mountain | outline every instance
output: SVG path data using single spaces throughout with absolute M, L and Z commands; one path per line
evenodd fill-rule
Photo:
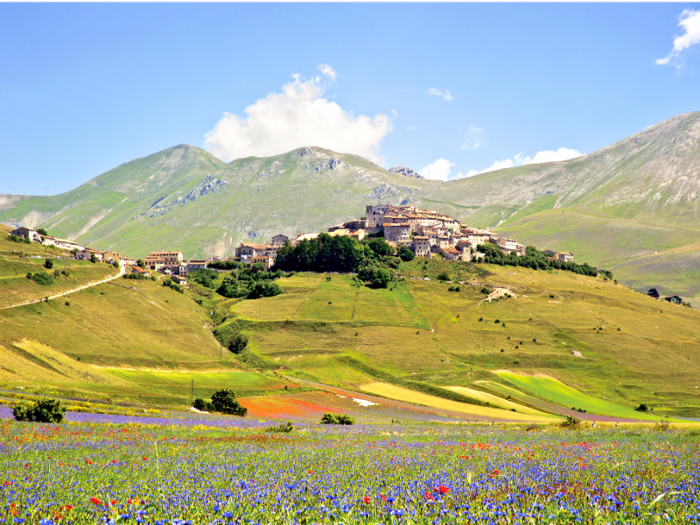
M 240 240 L 265 240 L 277 233 L 291 234 L 323 230 L 331 225 L 364 214 L 364 205 L 381 200 L 388 203 L 411 203 L 448 213 L 475 226 L 488 226 L 535 246 L 574 252 L 578 260 L 612 269 L 621 280 L 642 288 L 659 284 L 659 275 L 666 276 L 661 292 L 676 293 L 695 300 L 699 293 L 694 270 L 700 236 L 700 112 L 676 116 L 591 154 L 568 161 L 521 166 L 448 182 L 406 176 L 406 170 L 388 171 L 360 157 L 315 147 L 303 148 L 269 158 L 248 157 L 226 164 L 200 149 L 185 144 L 124 164 L 71 191 L 54 197 L 0 196 L 0 223 L 43 226 L 56 235 L 79 240 L 97 248 L 120 250 L 137 257 L 155 249 L 170 248 L 182 250 L 187 257 L 230 254 Z M 653 261 L 638 259 L 658 255 Z

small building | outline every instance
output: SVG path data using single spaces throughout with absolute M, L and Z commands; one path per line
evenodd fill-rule
M 274 264 L 274 258 L 267 256 L 255 256 L 253 257 L 249 257 L 241 261 L 243 263 L 252 265 L 258 263 L 263 263 L 265 270 L 269 270 Z
M 568 252 L 562 252 L 564 253 L 559 253 L 557 257 L 560 261 L 567 262 L 574 262 L 574 256 L 572 253 Z
M 652 288 L 648 290 L 647 295 L 655 299 L 659 299 L 660 297 L 660 295 L 656 288 Z
M 118 266 L 122 266 L 125 264 L 123 260 L 121 255 L 116 252 L 107 251 L 103 253 L 103 262 L 110 264 L 114 264 L 116 262 Z
M 135 265 L 131 265 L 129 269 L 129 272 L 133 274 L 140 274 L 145 276 L 146 277 L 150 277 L 150 272 L 147 270 Z
M 272 245 L 276 247 L 280 247 L 285 245 L 285 243 L 289 240 L 288 236 L 281 234 L 279 234 L 272 237 Z
M 680 296 L 676 295 L 672 295 L 664 298 L 664 300 L 676 305 L 681 305 L 683 304 L 683 300 Z
M 184 264 L 184 257 L 182 253 L 178 251 L 160 251 L 156 252 L 151 252 L 145 259 L 146 266 L 155 271 L 160 271 L 169 275 L 172 274 L 179 274 L 181 265 L 185 268 L 182 270 L 186 272 L 186 267 Z M 167 268 L 168 272 L 164 272 Z
M 28 240 L 32 242 L 42 243 L 42 236 L 34 229 L 23 227 L 18 227 L 10 232 L 10 235 L 23 238 Z
M 206 269 L 207 265 L 207 261 L 205 260 L 190 260 L 187 264 L 186 270 L 188 274 L 195 271 L 199 270 Z
M 173 275 L 171 278 L 174 282 L 180 285 L 187 285 L 187 278 L 180 275 Z
M 88 248 L 84 248 L 76 253 L 76 259 L 83 260 L 92 260 L 93 254 L 98 261 L 103 261 L 103 253 L 93 249 Z
M 431 254 L 431 246 L 429 237 L 425 236 L 413 236 L 413 250 L 417 257 L 425 257 L 429 258 Z
M 461 252 L 457 250 L 454 246 L 449 246 L 445 247 L 441 247 L 440 252 L 445 259 L 452 261 L 459 261 L 461 258 Z
M 383 223 L 384 232 L 384 236 L 387 242 L 399 244 L 410 244 L 411 240 L 410 238 L 411 228 L 410 223 Z

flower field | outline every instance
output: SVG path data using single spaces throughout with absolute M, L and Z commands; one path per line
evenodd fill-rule
M 697 523 L 700 519 L 700 439 L 693 431 L 611 428 L 574 431 L 548 427 L 528 432 L 522 427 L 402 423 L 338 427 L 313 424 L 298 426 L 289 435 L 265 432 L 266 423 L 227 417 L 228 427 L 216 427 L 199 421 L 196 426 L 174 425 L 167 419 L 149 418 L 149 425 L 83 422 L 49 425 L 19 423 L 6 419 L 0 420 L 0 514 L 5 523 L 47 524 L 60 523 L 156 523 L 160 524 L 215 523 L 531 523 Z

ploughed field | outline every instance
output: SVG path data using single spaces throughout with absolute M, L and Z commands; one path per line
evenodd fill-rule
M 266 431 L 264 422 L 224 417 L 231 424 L 226 428 L 173 426 L 166 418 L 158 425 L 74 423 L 47 425 L 19 423 L 5 419 L 0 425 L 0 505 L 5 523 L 43 524 L 80 523 L 422 523 L 696 523 L 700 512 L 699 432 L 630 427 L 571 430 L 549 427 L 432 424 L 377 424 L 346 427 L 304 424 L 285 434 Z

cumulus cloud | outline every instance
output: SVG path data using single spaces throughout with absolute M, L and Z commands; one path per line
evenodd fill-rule
M 545 150 L 538 152 L 532 157 L 525 156 L 518 154 L 512 158 L 508 158 L 500 161 L 495 161 L 491 166 L 481 171 L 471 170 L 465 174 L 460 173 L 453 177 L 448 177 L 448 180 L 466 177 L 472 177 L 481 174 L 508 168 L 531 164 L 562 161 L 579 157 L 583 154 L 575 150 L 563 147 L 556 150 Z
M 431 88 L 427 91 L 430 95 L 437 96 L 443 98 L 443 100 L 448 101 L 454 100 L 454 98 L 447 89 L 443 90 L 439 90 L 435 88 Z
M 450 178 L 451 168 L 455 165 L 445 158 L 440 158 L 425 167 L 419 172 L 422 176 L 428 179 L 448 180 Z
M 320 64 L 318 67 L 319 71 L 324 75 L 328 76 L 333 81 L 335 81 L 337 75 L 333 67 L 327 64 Z
M 486 144 L 486 133 L 484 129 L 476 127 L 474 124 L 471 124 L 465 136 L 465 140 L 461 149 L 463 150 L 470 149 L 477 149 Z
M 665 65 L 672 63 L 679 67 L 682 65 L 681 59 L 683 52 L 693 45 L 700 43 L 700 11 L 688 10 L 684 10 L 680 16 L 680 21 L 678 25 L 683 28 L 684 34 L 674 39 L 673 44 L 673 49 L 666 57 L 656 60 L 656 65 Z
M 245 108 L 243 116 L 227 113 L 205 137 L 205 144 L 212 154 L 227 161 L 249 156 L 267 157 L 305 146 L 317 146 L 340 152 L 358 154 L 377 163 L 383 162 L 379 152 L 379 143 L 392 130 L 391 119 L 382 113 L 373 117 L 362 115 L 356 117 L 342 109 L 339 105 L 324 98 L 324 78 L 333 81 L 337 74 L 328 64 L 322 64 L 318 66 L 322 74 L 310 80 L 303 80 L 297 75 L 293 76 L 294 80 L 282 87 L 281 93 L 272 93 Z

